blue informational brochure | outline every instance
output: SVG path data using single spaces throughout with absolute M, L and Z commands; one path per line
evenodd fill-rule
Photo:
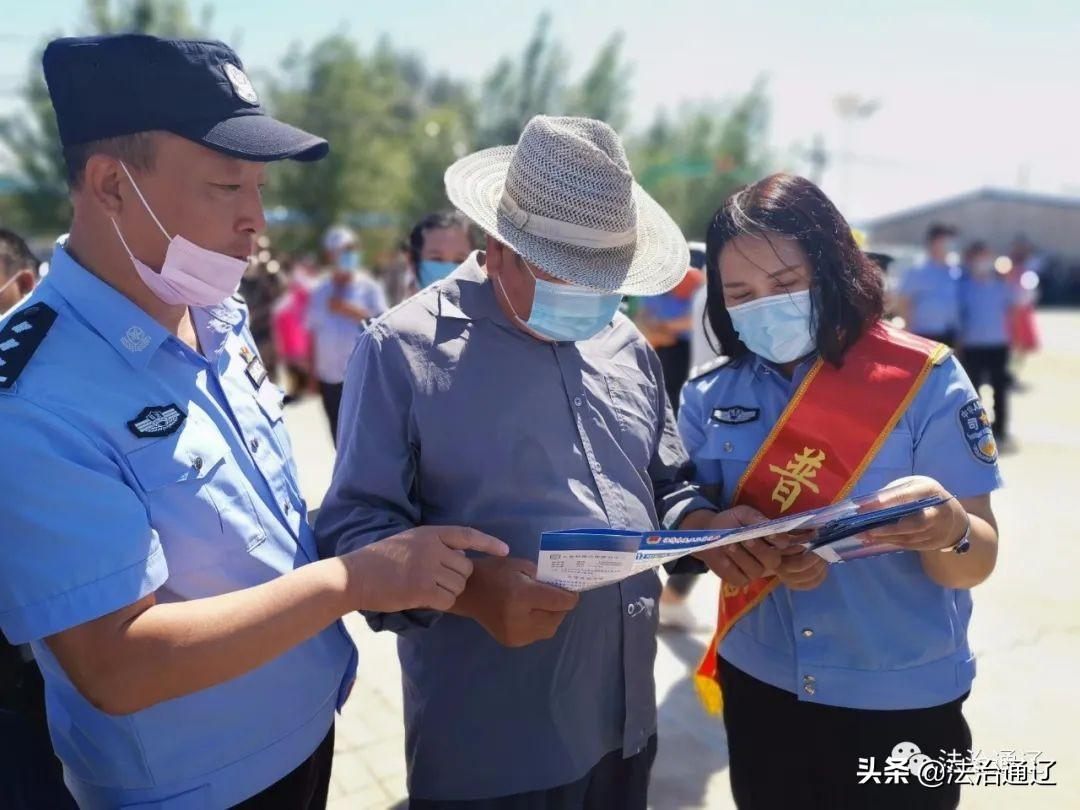
M 643 532 L 605 528 L 568 530 L 544 533 L 541 538 L 537 567 L 539 580 L 574 591 L 590 590 L 665 564 L 686 555 L 712 548 L 778 534 L 806 533 L 802 545 L 831 563 L 836 563 L 904 550 L 896 546 L 863 538 L 862 534 L 870 530 L 893 524 L 908 516 L 945 502 L 949 498 L 935 496 L 884 507 L 879 504 L 892 500 L 898 487 L 888 487 L 882 490 L 817 509 L 733 529 L 704 531 L 652 530 Z

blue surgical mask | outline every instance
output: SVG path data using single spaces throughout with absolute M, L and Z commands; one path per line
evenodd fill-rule
M 529 330 L 545 338 L 558 342 L 573 342 L 586 340 L 596 335 L 614 318 L 623 296 L 618 293 L 602 293 L 575 285 L 553 283 L 536 277 L 529 267 L 534 279 L 535 287 L 532 308 L 528 320 L 523 320 L 515 314 L 515 318 Z M 499 278 L 504 296 L 509 300 Z
M 361 253 L 357 250 L 347 250 L 340 253 L 337 264 L 339 268 L 344 271 L 355 271 L 359 269 L 361 265 Z
M 420 286 L 425 288 L 449 275 L 459 264 L 449 261 L 422 260 L 419 265 L 418 272 L 418 278 Z
M 811 302 L 809 290 L 789 294 L 785 293 L 757 299 L 747 303 L 727 308 L 733 324 L 740 339 L 750 351 L 773 363 L 788 363 L 805 356 L 815 349 L 816 341 L 811 329 Z

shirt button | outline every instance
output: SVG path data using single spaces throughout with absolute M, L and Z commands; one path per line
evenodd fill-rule
M 724 452 L 728 453 L 732 452 L 733 448 L 733 444 L 729 441 L 724 443 L 723 448 Z
M 804 628 L 802 631 L 802 635 L 807 638 L 810 638 L 814 636 L 814 631 L 810 628 Z
M 816 682 L 816 678 L 812 675 L 805 675 L 804 678 L 804 684 L 812 684 Z
M 581 397 L 575 397 L 573 401 L 574 401 L 574 405 L 577 407 L 581 407 L 582 403 L 582 401 Z
M 258 451 L 260 444 L 258 437 L 256 437 L 251 440 L 250 445 L 251 452 L 254 453 Z
M 805 693 L 812 696 L 816 693 L 816 688 L 811 684 L 807 684 L 803 687 Z
M 201 471 L 203 465 L 203 461 L 202 457 L 196 456 L 193 460 L 192 467 L 197 471 Z
M 283 502 L 283 509 L 286 515 L 290 514 L 291 510 L 291 505 L 288 501 L 284 501 L 286 502 Z

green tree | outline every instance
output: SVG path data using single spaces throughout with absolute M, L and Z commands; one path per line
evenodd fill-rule
M 766 145 L 769 111 L 765 82 L 759 79 L 747 93 L 729 102 L 684 105 L 675 116 L 661 110 L 643 136 L 634 140 L 632 158 L 637 179 L 671 215 L 690 239 L 702 239 L 710 219 L 722 202 L 736 189 L 765 175 L 769 171 L 770 157 Z
M 70 207 L 67 195 L 66 176 L 56 122 L 41 69 L 41 55 L 48 40 L 62 34 L 58 32 L 48 37 L 34 53 L 22 94 L 25 109 L 0 120 L 0 141 L 13 156 L 15 177 L 19 187 L 12 196 L 11 225 L 29 233 L 55 232 L 64 228 L 70 220 Z M 131 0 L 115 3 L 104 0 L 88 0 L 85 11 L 86 23 L 80 30 L 98 33 L 138 32 L 167 36 L 195 36 L 204 34 L 209 26 L 210 12 L 204 9 L 200 23 L 193 20 L 185 0 Z
M 515 143 L 528 120 L 538 114 L 586 116 L 603 120 L 619 130 L 626 125 L 629 96 L 630 69 L 623 57 L 623 36 L 619 31 L 609 37 L 577 83 L 571 83 L 568 77 L 568 62 L 564 48 L 552 35 L 550 14 L 544 13 L 538 19 L 533 33 L 521 54 L 516 59 L 508 56 L 501 58 L 481 85 L 478 101 L 476 144 L 478 148 Z
M 564 108 L 567 62 L 564 49 L 551 35 L 551 14 L 545 13 L 538 18 L 536 27 L 521 56 L 516 60 L 503 56 L 482 84 L 478 117 L 477 147 L 481 148 L 516 143 L 522 129 L 529 119 L 539 113 L 560 113 Z
M 580 115 L 604 121 L 620 132 L 626 125 L 630 92 L 629 88 L 631 69 L 623 57 L 623 34 L 616 31 L 605 43 L 598 52 L 593 62 L 576 87 L 571 90 L 567 113 L 574 115 Z
M 284 164 L 273 169 L 267 201 L 291 210 L 297 217 L 285 240 L 294 244 L 314 238 L 323 228 L 342 220 L 372 231 L 364 236 L 375 252 L 389 248 L 396 235 L 422 213 L 447 207 L 441 178 L 446 167 L 471 146 L 472 103 L 464 86 L 444 76 L 431 78 L 420 61 L 397 50 L 384 38 L 370 54 L 363 54 L 350 39 L 335 34 L 307 50 L 296 48 L 285 62 L 281 78 L 271 86 L 270 101 L 276 116 L 328 139 L 331 154 L 314 165 Z

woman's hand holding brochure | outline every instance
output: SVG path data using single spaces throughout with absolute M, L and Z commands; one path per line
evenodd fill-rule
M 703 531 L 633 531 L 602 528 L 543 533 L 537 565 L 538 580 L 570 590 L 581 591 L 609 584 L 694 553 L 719 563 L 716 556 L 701 553 L 758 539 L 788 535 L 775 545 L 786 546 L 780 566 L 781 580 L 791 579 L 793 587 L 812 587 L 813 579 L 821 579 L 820 565 L 797 555 L 804 549 L 831 564 L 904 549 L 863 533 L 899 524 L 906 518 L 942 504 L 950 498 L 936 493 L 908 501 L 894 486 L 857 498 L 848 499 L 826 507 L 745 526 Z

